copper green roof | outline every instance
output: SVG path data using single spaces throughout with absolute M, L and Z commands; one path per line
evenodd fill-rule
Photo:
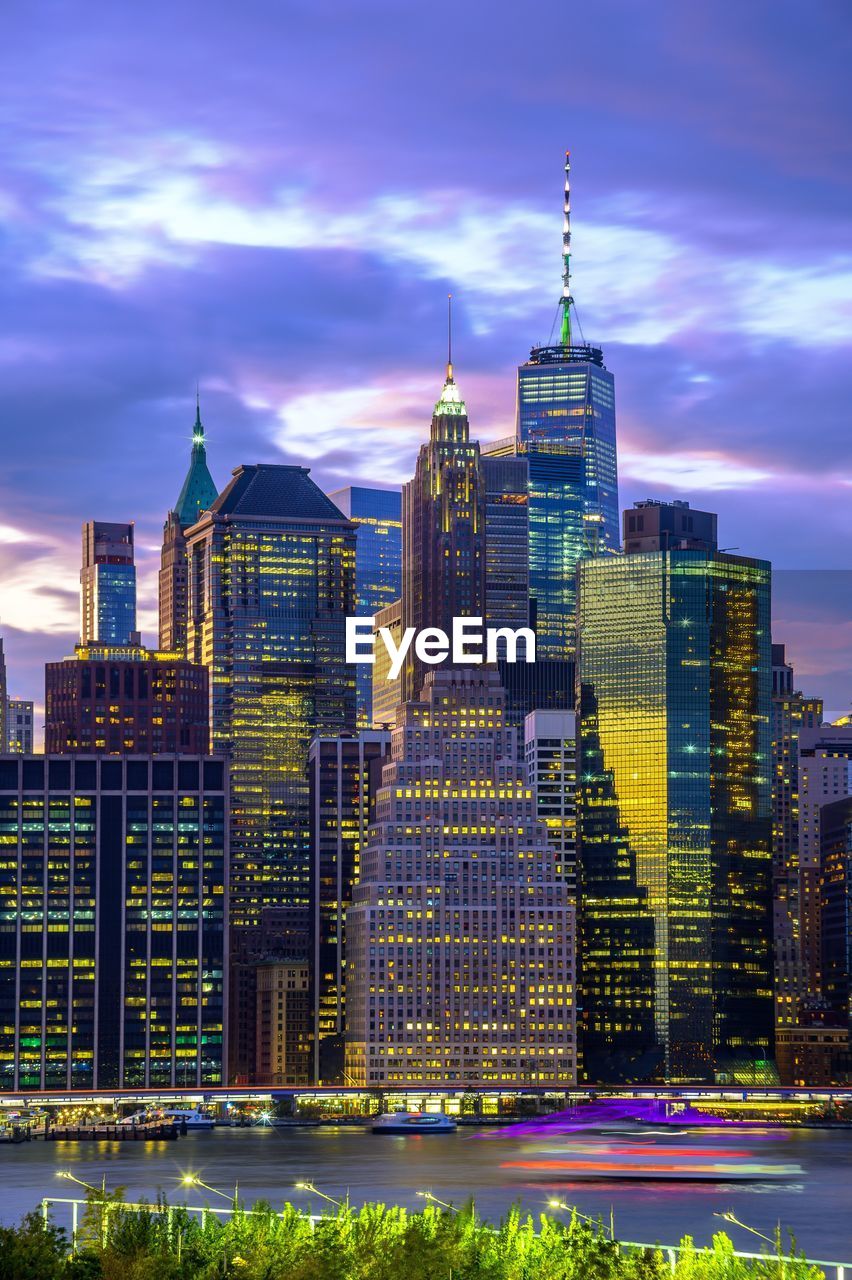
M 200 407 L 197 402 L 196 420 L 193 429 L 192 455 L 189 469 L 174 509 L 182 527 L 186 528 L 196 522 L 203 511 L 209 509 L 216 500 L 218 492 L 207 466 L 204 431 L 200 416 Z

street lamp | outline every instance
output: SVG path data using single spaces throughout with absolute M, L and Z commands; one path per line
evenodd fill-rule
M 552 1209 L 556 1209 L 569 1212 L 574 1216 L 595 1226 L 603 1226 L 601 1219 L 596 1219 L 579 1211 L 575 1206 L 571 1206 L 560 1200 L 553 1198 L 548 1200 L 548 1206 Z M 614 1240 L 614 1228 L 613 1211 L 611 1206 L 610 1217 L 610 1224 L 608 1228 L 604 1227 L 605 1230 L 609 1230 L 610 1237 Z
M 739 1220 L 731 1210 L 720 1212 L 714 1212 L 713 1216 L 717 1217 L 740 1227 L 774 1246 L 778 1244 L 777 1239 L 770 1237 Z
M 450 1203 L 444 1201 L 435 1196 L 431 1191 L 417 1191 L 416 1195 L 441 1206 L 448 1210 L 458 1213 L 458 1209 Z
M 102 1184 L 100 1188 L 77 1177 L 70 1170 L 58 1170 L 55 1176 L 75 1183 L 94 1193 L 106 1198 L 105 1175 L 103 1175 Z
M 188 1187 L 197 1187 L 202 1188 L 211 1193 L 216 1194 L 233 1203 L 235 1209 L 238 1203 L 238 1183 L 235 1184 L 233 1197 L 210 1185 L 205 1182 L 196 1174 L 191 1173 L 183 1175 L 181 1179 L 181 1185 Z
M 296 1188 L 308 1191 L 333 1204 L 339 1208 L 343 1207 L 344 1202 L 330 1196 L 318 1189 L 312 1182 L 304 1181 L 300 1181 L 295 1184 Z

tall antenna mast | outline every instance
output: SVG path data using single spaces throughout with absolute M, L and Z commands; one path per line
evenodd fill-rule
M 563 218 L 563 270 L 562 279 L 563 283 L 561 303 L 562 311 L 561 334 L 560 340 L 562 345 L 571 346 L 571 317 L 570 312 L 572 300 L 570 290 L 570 264 L 571 242 L 570 207 L 570 152 L 566 151 L 565 156 L 565 176 Z
M 447 381 L 453 381 L 452 348 L 452 294 L 448 294 L 448 316 L 447 320 L 448 326 L 448 341 L 447 364 Z

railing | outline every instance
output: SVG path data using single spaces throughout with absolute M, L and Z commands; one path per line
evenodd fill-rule
M 233 1216 L 246 1210 L 206 1205 L 170 1205 L 89 1199 L 57 1197 L 44 1197 L 41 1202 L 41 1211 L 44 1222 L 48 1222 L 51 1205 L 70 1205 L 72 1222 L 72 1249 L 76 1253 L 81 1210 L 91 1209 L 102 1212 L 101 1223 L 102 1241 L 106 1245 L 110 1211 L 114 1209 L 166 1214 L 167 1225 L 171 1228 L 176 1212 L 199 1214 L 203 1225 L 208 1215 Z M 776 1261 L 782 1264 L 802 1263 L 823 1268 L 831 1280 L 852 1280 L 852 1262 L 795 1257 L 766 1252 L 758 1253 L 734 1250 L 731 1256 L 740 1259 L 766 1262 Z M 691 1250 L 681 1245 L 668 1245 L 647 1242 L 615 1241 L 618 1250 L 648 1250 L 662 1254 L 667 1258 L 671 1273 L 675 1274 L 678 1255 L 690 1251 L 696 1254 L 709 1253 L 711 1249 L 692 1246 Z M 307 1214 L 306 1218 L 314 1225 L 321 1220 L 321 1215 Z M 283 1211 L 276 1216 L 285 1216 Z

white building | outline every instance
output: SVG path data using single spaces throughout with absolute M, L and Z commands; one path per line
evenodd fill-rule
M 576 714 L 569 710 L 535 710 L 525 717 L 525 760 L 527 781 L 535 797 L 538 816 L 547 828 L 548 839 L 555 856 L 557 873 L 565 879 L 572 897 L 576 897 L 576 851 L 577 819 L 576 815 L 577 755 Z

